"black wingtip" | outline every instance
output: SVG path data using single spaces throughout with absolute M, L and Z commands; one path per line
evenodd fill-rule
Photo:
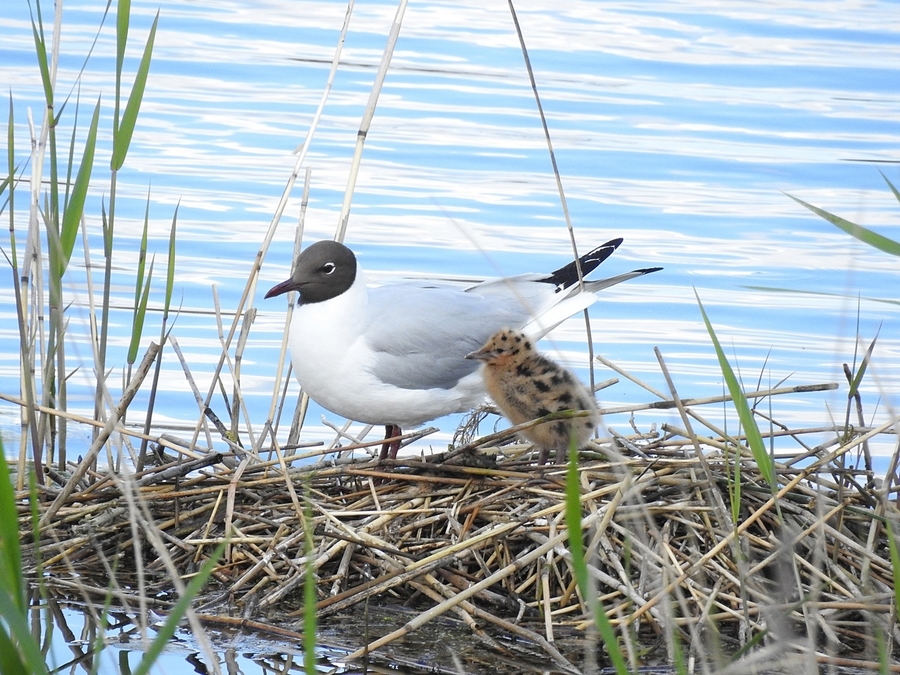
M 634 270 L 635 272 L 643 274 L 647 274 L 656 272 L 660 271 L 664 269 L 663 267 L 653 267 L 649 268 L 645 268 Z
M 605 243 L 596 249 L 594 251 L 607 247 L 611 247 L 615 250 L 618 246 L 622 244 L 624 239 L 620 237 L 619 238 L 615 238 Z M 592 252 L 586 255 L 590 256 Z
M 582 276 L 587 276 L 613 253 L 623 242 L 623 238 L 615 238 L 597 247 L 586 254 L 582 255 L 579 260 Z M 559 289 L 567 288 L 578 282 L 578 274 L 574 260 L 539 281 L 554 284 Z

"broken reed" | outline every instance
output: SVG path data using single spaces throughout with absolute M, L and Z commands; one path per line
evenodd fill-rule
M 111 592 L 119 602 L 138 601 L 127 573 L 143 555 L 144 593 L 153 597 L 171 585 L 170 571 L 148 551 L 144 533 L 160 532 L 169 566 L 187 576 L 231 533 L 224 560 L 214 566 L 215 586 L 205 600 L 208 610 L 260 613 L 292 606 L 301 617 L 306 569 L 316 571 L 316 616 L 323 623 L 366 603 L 410 603 L 420 612 L 403 627 L 358 648 L 352 657 L 381 648 L 440 615 L 453 614 L 489 647 L 499 649 L 492 631 L 521 638 L 542 657 L 568 668 L 576 657 L 558 646 L 593 622 L 591 607 L 574 576 L 565 512 L 565 467 L 536 467 L 522 445 L 395 462 L 323 457 L 317 464 L 294 466 L 292 456 L 227 458 L 217 453 L 198 457 L 169 436 L 155 455 L 163 464 L 132 476 L 86 473 L 75 488 L 43 488 L 49 499 L 70 492 L 41 533 L 43 556 L 58 588 L 73 590 L 106 565 L 118 565 Z M 805 653 L 825 662 L 869 654 L 875 663 L 900 642 L 895 621 L 895 585 L 886 525 L 895 518 L 897 489 L 890 481 L 879 488 L 867 468 L 854 469 L 849 460 L 868 440 L 891 431 L 892 422 L 842 438 L 805 450 L 773 462 L 775 484 L 770 486 L 738 439 L 691 433 L 667 424 L 660 434 L 619 435 L 582 453 L 577 469 L 584 559 L 599 602 L 633 662 L 649 635 L 663 636 L 669 650 L 713 661 L 722 657 L 706 648 L 712 630 L 723 652 L 734 653 L 747 644 L 780 645 L 772 654 Z M 733 517 L 734 476 L 739 476 L 741 501 Z M 130 509 L 123 494 L 132 492 L 144 508 Z M 820 429 L 793 433 L 801 446 Z M 703 419 L 694 409 L 681 405 L 689 418 Z

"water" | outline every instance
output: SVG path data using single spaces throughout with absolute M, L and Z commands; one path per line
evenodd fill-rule
M 682 396 L 718 395 L 723 382 L 695 300 L 696 290 L 747 387 L 844 381 L 840 363 L 854 361 L 854 336 L 879 339 L 862 388 L 864 411 L 877 424 L 900 402 L 900 315 L 897 260 L 848 237 L 786 196 L 795 196 L 900 240 L 900 208 L 878 171 L 898 185 L 900 38 L 893 3 L 693 2 L 517 3 L 580 251 L 620 235 L 626 242 L 603 267 L 611 274 L 646 266 L 663 266 L 665 271 L 606 291 L 591 313 L 595 350 L 662 392 L 668 390 L 651 348 L 659 346 Z M 118 183 L 111 383 L 117 392 L 129 334 L 134 262 L 149 189 L 152 250 L 162 268 L 173 211 L 179 205 L 175 304 L 183 309 L 173 331 L 204 394 L 220 351 L 213 310 L 213 284 L 224 312 L 233 311 L 318 104 L 346 7 L 340 2 L 183 3 L 135 1 L 126 80 L 132 78 L 142 41 L 158 8 L 160 21 L 149 83 L 130 154 Z M 571 248 L 535 104 L 506 4 L 456 1 L 410 5 L 366 145 L 346 239 L 376 284 L 402 277 L 476 278 L 554 269 L 567 261 Z M 361 1 L 354 13 L 335 84 L 305 164 L 313 171 L 305 240 L 333 237 L 359 125 L 395 9 L 392 5 Z M 285 306 L 283 299 L 263 301 L 265 290 L 287 276 L 300 200 L 299 186 L 293 192 L 251 303 L 260 311 L 242 364 L 242 389 L 256 431 L 270 408 Z M 38 124 L 43 109 L 26 2 L 14 2 L 0 9 L 0 81 L 12 92 L 18 163 L 26 162 L 29 108 Z M 101 145 L 86 215 L 94 265 L 100 264 L 100 203 L 109 193 L 108 152 L 115 34 L 104 27 L 80 85 L 80 139 L 97 95 L 104 98 Z M 65 3 L 59 92 L 71 92 L 106 3 L 83 1 Z M 840 391 L 775 401 L 777 419 L 793 428 L 829 424 L 829 413 L 842 420 L 846 394 Z M 0 285 L 0 392 L 18 396 L 18 343 L 11 281 Z M 177 359 L 166 354 L 157 419 L 193 425 L 196 407 Z M 71 338 L 87 335 L 85 265 L 79 241 L 67 281 Z M 548 345 L 587 378 L 583 323 L 577 317 L 554 332 Z M 654 400 L 649 393 L 626 381 L 600 393 L 605 407 Z M 87 368 L 73 375 L 70 408 L 90 415 L 93 377 Z M 9 448 L 16 448 L 18 408 L 0 404 L 0 428 Z M 313 405 L 303 440 L 331 440 L 319 417 L 342 421 Z M 440 419 L 441 432 L 416 447 L 442 449 L 460 419 Z M 638 427 L 679 421 L 674 412 L 637 413 Z M 16 208 L 17 242 L 25 239 L 24 189 Z M 90 362 L 83 342 L 69 352 L 69 367 Z M 157 315 L 148 322 L 144 343 L 159 339 Z M 628 417 L 607 416 L 605 424 L 627 432 Z M 883 457 L 894 448 L 887 439 L 874 447 Z M 159 282 L 150 301 L 158 308 L 163 287 Z M 71 128 L 74 93 L 62 127 Z M 212 406 L 223 417 L 225 404 L 217 397 Z M 73 444 L 88 434 L 75 425 Z M 599 366 L 597 380 L 613 376 Z

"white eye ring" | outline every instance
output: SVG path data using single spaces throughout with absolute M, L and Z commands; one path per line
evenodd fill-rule
M 327 276 L 331 274 L 336 270 L 336 265 L 332 262 L 328 262 L 323 265 L 322 270 Z

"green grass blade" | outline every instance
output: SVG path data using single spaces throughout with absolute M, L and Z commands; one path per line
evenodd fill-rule
M 0 195 L 2 195 L 11 183 L 12 173 L 10 173 L 0 184 Z M 12 191 L 9 193 L 12 194 Z
M 116 172 L 123 166 L 129 148 L 145 89 L 159 17 L 159 13 L 157 12 L 139 65 L 128 101 L 121 119 L 115 131 L 111 164 L 111 169 Z
M 875 635 L 876 651 L 879 661 L 879 675 L 889 675 L 891 672 L 891 653 L 884 639 L 884 634 L 879 624 L 873 622 L 873 626 Z
M 132 333 L 127 356 L 127 364 L 132 365 L 135 363 L 145 320 L 150 288 L 152 279 L 155 260 L 155 256 L 151 261 L 149 273 L 147 277 L 139 303 L 135 306 L 135 310 L 133 320 Z
M 316 641 L 317 624 L 316 607 L 317 601 L 315 571 L 312 564 L 314 545 L 312 529 L 313 525 L 310 488 L 308 479 L 304 489 L 305 495 L 303 512 L 304 542 L 304 554 L 305 558 L 304 573 L 303 649 L 304 655 L 304 669 L 305 675 L 315 675 L 318 671 L 316 665 L 317 658 L 316 653 Z
M 792 199 L 852 236 L 869 245 L 891 255 L 900 256 L 900 243 L 861 226 L 839 217 L 790 195 L 786 195 Z
M 731 663 L 738 663 L 744 656 L 748 654 L 769 635 L 769 628 L 763 628 L 763 629 L 753 634 L 751 638 L 737 650 L 734 654 L 730 655 L 729 659 Z M 791 609 L 796 610 L 800 608 L 796 606 Z
M 732 521 L 736 526 L 739 522 L 742 495 L 741 484 L 741 467 L 740 454 L 736 449 L 734 462 L 735 461 L 733 476 L 733 484 L 730 493 L 730 500 Z
M 618 675 L 628 675 L 629 671 L 619 647 L 615 633 L 603 607 L 598 601 L 589 581 L 587 565 L 584 556 L 584 545 L 582 533 L 582 517 L 578 468 L 578 445 L 574 440 L 570 445 L 566 477 L 565 496 L 565 518 L 568 534 L 569 550 L 572 560 L 572 567 L 583 598 L 593 612 L 595 624 L 606 647 L 614 668 Z
M 900 202 L 900 192 L 882 172 L 880 172 L 883 178 L 886 182 L 897 200 Z
M 64 180 L 63 213 L 68 206 L 72 185 L 72 174 L 75 164 L 75 154 L 78 126 L 78 121 L 80 109 L 80 85 L 76 99 L 76 102 L 71 135 L 69 140 L 68 153 L 68 160 L 66 164 L 66 175 Z
M 32 470 L 29 474 L 29 491 L 31 536 L 33 541 L 34 573 L 38 588 L 39 595 L 42 599 L 48 597 L 48 591 L 46 585 L 46 578 L 44 572 L 40 538 L 40 520 L 41 514 L 36 475 Z M 45 606 L 43 610 L 46 637 L 52 636 L 54 629 L 53 617 L 49 609 Z
M 60 234 L 60 250 L 57 257 L 57 278 L 61 278 L 66 269 L 74 247 L 81 219 L 83 214 L 86 197 L 93 166 L 100 110 L 100 99 L 95 107 L 85 146 L 82 162 L 77 173 L 71 195 L 63 216 L 62 230 Z
M 774 463 L 767 452 L 758 427 L 752 414 L 746 397 L 724 353 L 695 288 L 694 290 L 703 320 L 714 346 L 721 370 L 745 434 L 750 449 L 760 471 L 773 490 L 776 486 Z M 740 461 L 739 456 L 736 461 Z
M 684 651 L 681 644 L 680 634 L 675 629 L 671 633 L 671 642 L 673 658 L 673 668 L 676 674 L 677 675 L 689 675 L 686 660 L 684 657 Z
M 131 0 L 118 0 L 117 4 L 116 25 L 116 36 L 117 40 L 116 59 L 116 118 L 114 121 L 117 127 L 119 121 L 118 116 L 119 95 L 121 90 L 121 77 L 124 65 L 125 54 L 130 21 Z
M 832 293 L 817 291 L 777 287 L 750 285 L 744 285 L 741 287 L 753 290 L 757 290 L 767 292 L 804 294 L 825 297 L 852 298 L 856 300 L 861 299 L 873 302 L 895 305 L 900 305 L 900 301 L 872 297 L 870 296 L 861 296 L 857 294 L 853 295 L 841 293 Z
M 21 555 L 15 497 L 6 459 L 3 455 L 0 459 L 0 587 L 12 599 L 14 607 L 24 615 L 26 611 L 26 606 L 21 565 Z M 2 451 L 2 441 L 0 441 L 0 451 Z
M 900 552 L 894 532 L 893 522 L 890 518 L 885 524 L 888 537 L 889 550 L 893 577 L 894 597 L 894 608 L 895 618 L 900 619 Z
M 848 393 L 848 398 L 852 398 L 857 392 L 870 362 L 872 353 L 880 332 L 880 326 L 875 336 L 869 346 L 857 372 L 852 379 Z
M 36 22 L 33 13 L 31 18 L 33 35 L 35 46 L 35 52 L 38 62 L 39 69 L 45 97 L 45 102 L 49 109 L 53 108 L 54 95 L 52 83 L 50 75 L 49 62 L 47 55 L 46 42 L 44 35 L 39 1 L 36 4 L 37 20 Z
M 0 187 L 0 195 L 2 195 L 9 186 L 10 188 L 9 199 L 8 197 L 10 212 L 10 229 L 13 230 L 14 198 L 14 190 L 11 189 L 16 171 L 15 161 L 14 109 L 12 96 L 10 93 L 7 133 L 7 176 Z M 12 251 L 13 261 L 15 261 L 15 246 Z
M 176 240 L 177 216 L 180 202 L 176 207 L 173 217 L 169 240 L 166 285 L 163 314 L 164 319 L 168 316 L 174 287 L 174 283 L 176 252 Z
M 170 640 L 193 600 L 202 588 L 215 568 L 230 538 L 226 537 L 218 546 L 191 581 L 183 594 L 172 609 L 135 671 L 133 675 L 147 675 L 154 664 Z
M 145 208 L 145 215 L 136 274 L 134 307 L 131 338 L 127 355 L 127 363 L 131 366 L 135 362 L 143 327 L 148 297 L 147 293 L 152 279 L 152 262 L 150 274 L 145 283 L 145 271 L 148 235 L 150 198 L 149 191 Z
M 118 0 L 116 10 L 116 57 L 115 90 L 113 125 L 114 148 L 116 138 L 119 134 L 121 111 L 122 77 L 130 18 L 131 0 Z
M 15 646 L 6 631 L 5 627 L 0 623 L 0 673 L 28 673 L 27 667 L 23 663 Z
M 136 274 L 135 295 L 134 304 L 135 308 L 138 306 L 143 287 L 146 262 L 149 222 L 150 195 L 149 190 L 145 207 L 145 213 L 143 229 L 141 241 L 139 249 L 139 256 Z
M 16 505 L 12 483 L 1 439 L 0 442 L 0 673 L 47 673 L 40 647 L 30 630 L 27 605 L 25 597 Z
M 3 673 L 23 673 L 31 675 L 44 674 L 48 672 L 39 645 L 30 631 L 29 625 L 25 615 L 19 614 L 12 600 L 7 593 L 0 591 L 0 624 L 5 623 L 0 632 L 4 636 L 0 643 L 0 649 L 4 643 L 12 648 L 10 653 L 4 655 L 4 661 L 8 658 L 13 663 L 17 663 L 18 667 L 12 670 L 2 670 Z M 8 635 L 5 630 L 10 630 Z

